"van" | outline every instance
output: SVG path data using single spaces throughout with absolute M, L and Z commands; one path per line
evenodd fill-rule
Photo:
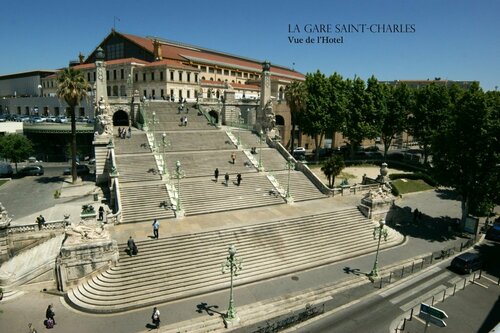
M 479 255 L 475 253 L 467 252 L 459 255 L 452 260 L 450 268 L 460 273 L 469 274 L 473 271 L 481 269 L 482 261 Z
M 10 164 L 1 163 L 0 166 L 0 177 L 11 177 L 13 174 L 13 170 Z

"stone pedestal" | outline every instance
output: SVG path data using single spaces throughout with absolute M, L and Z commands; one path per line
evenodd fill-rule
M 382 190 L 382 188 L 377 191 L 371 191 L 362 199 L 360 204 L 358 207 L 363 214 L 368 218 L 375 220 L 385 219 L 387 214 L 393 205 L 394 203 L 394 197 L 389 193 Z
M 98 223 L 89 223 L 82 220 L 78 225 L 72 225 L 66 228 L 66 239 L 61 248 L 60 255 L 57 261 L 57 274 L 58 290 L 65 291 L 70 287 L 74 286 L 90 278 L 94 275 L 108 268 L 116 263 L 119 257 L 117 242 L 111 239 L 108 232 L 102 224 Z
M 8 227 L 12 219 L 8 215 L 7 211 L 0 202 L 0 262 L 6 262 L 9 258 L 9 252 L 8 231 Z

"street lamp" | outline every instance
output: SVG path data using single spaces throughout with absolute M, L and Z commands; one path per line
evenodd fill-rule
M 165 151 L 166 147 L 170 145 L 166 137 L 166 133 L 164 132 L 162 135 L 162 145 L 163 149 L 162 156 L 162 169 L 163 175 L 165 175 L 167 174 L 166 165 L 166 158 Z
M 233 291 L 233 276 L 237 276 L 238 274 L 237 272 L 242 269 L 241 264 L 241 260 L 235 258 L 236 250 L 235 246 L 231 245 L 228 249 L 229 256 L 227 257 L 225 262 L 222 265 L 222 273 L 224 274 L 229 268 L 230 274 L 230 295 L 229 306 L 227 312 L 224 316 L 224 321 L 230 321 L 239 319 L 237 316 L 236 310 L 234 306 Z
M 385 226 L 385 220 L 381 219 L 379 222 L 379 226 L 374 228 L 373 235 L 373 236 L 375 240 L 378 235 L 378 241 L 375 259 L 374 265 L 372 270 L 369 274 L 369 276 L 374 277 L 378 277 L 378 257 L 381 240 L 382 236 L 383 237 L 385 242 L 387 240 L 388 232 L 386 228 L 384 228 Z
M 259 139 L 259 162 L 258 167 L 259 171 L 263 171 L 264 169 L 262 163 L 262 138 L 264 134 L 262 130 L 262 128 L 259 133 L 260 134 Z
M 176 164 L 175 175 L 177 179 L 177 198 L 176 211 L 179 212 L 180 212 L 182 208 L 181 203 L 180 192 L 180 180 L 183 176 L 184 178 L 184 172 L 181 168 L 181 164 L 180 161 L 176 161 Z
M 288 169 L 288 176 L 287 183 L 286 198 L 287 200 L 292 198 L 291 194 L 290 193 L 290 175 L 291 169 L 293 169 L 295 168 L 295 164 L 293 161 L 293 157 L 291 156 L 290 155 L 286 164 L 286 168 Z
M 156 113 L 154 110 L 152 113 L 152 124 L 151 122 L 152 127 L 153 145 L 152 150 L 155 151 L 157 146 L 156 142 L 155 131 L 156 117 Z
M 241 116 L 241 112 L 239 112 L 238 115 L 238 130 L 237 145 L 239 146 L 241 143 L 240 137 L 241 127 L 241 122 L 242 118 Z

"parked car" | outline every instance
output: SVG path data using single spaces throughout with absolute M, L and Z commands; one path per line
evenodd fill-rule
M 500 241 L 500 224 L 493 224 L 488 230 L 485 237 L 486 239 L 496 241 Z
M 87 165 L 83 165 L 79 164 L 75 167 L 77 167 L 77 175 L 81 176 L 82 175 L 86 175 L 90 173 L 90 170 Z M 63 174 L 66 175 L 71 175 L 71 167 L 64 169 Z
M 46 120 L 46 122 L 52 122 L 52 123 L 56 122 L 56 117 L 54 116 L 48 116 Z
M 19 170 L 18 174 L 22 176 L 27 176 L 42 175 L 44 174 L 44 170 L 43 166 L 39 165 L 29 165 Z
M 478 270 L 482 267 L 482 261 L 479 255 L 475 253 L 467 252 L 461 254 L 453 259 L 450 266 L 451 269 L 464 274 L 469 274 L 473 271 Z
M 13 170 L 11 165 L 6 163 L 1 163 L 0 166 L 0 177 L 11 177 L 13 173 Z
M 59 123 L 66 123 L 68 122 L 68 118 L 64 116 L 57 116 L 56 118 L 56 122 Z

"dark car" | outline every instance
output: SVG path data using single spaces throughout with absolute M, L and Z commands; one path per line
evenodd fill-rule
M 29 165 L 19 170 L 18 174 L 22 176 L 27 176 L 42 175 L 44 174 L 44 170 L 43 166 L 39 165 Z
M 451 262 L 450 268 L 455 271 L 465 274 L 469 274 L 473 271 L 480 269 L 482 265 L 482 261 L 479 255 L 475 253 L 467 252 L 461 254 L 453 259 Z
M 87 165 L 80 165 L 80 164 L 76 166 L 77 175 L 81 176 L 82 175 L 86 175 L 90 173 L 90 170 Z M 64 170 L 63 174 L 66 175 L 71 175 L 71 167 L 65 169 Z
M 489 240 L 496 241 L 500 241 L 500 224 L 495 224 L 489 228 L 486 234 L 485 238 Z

